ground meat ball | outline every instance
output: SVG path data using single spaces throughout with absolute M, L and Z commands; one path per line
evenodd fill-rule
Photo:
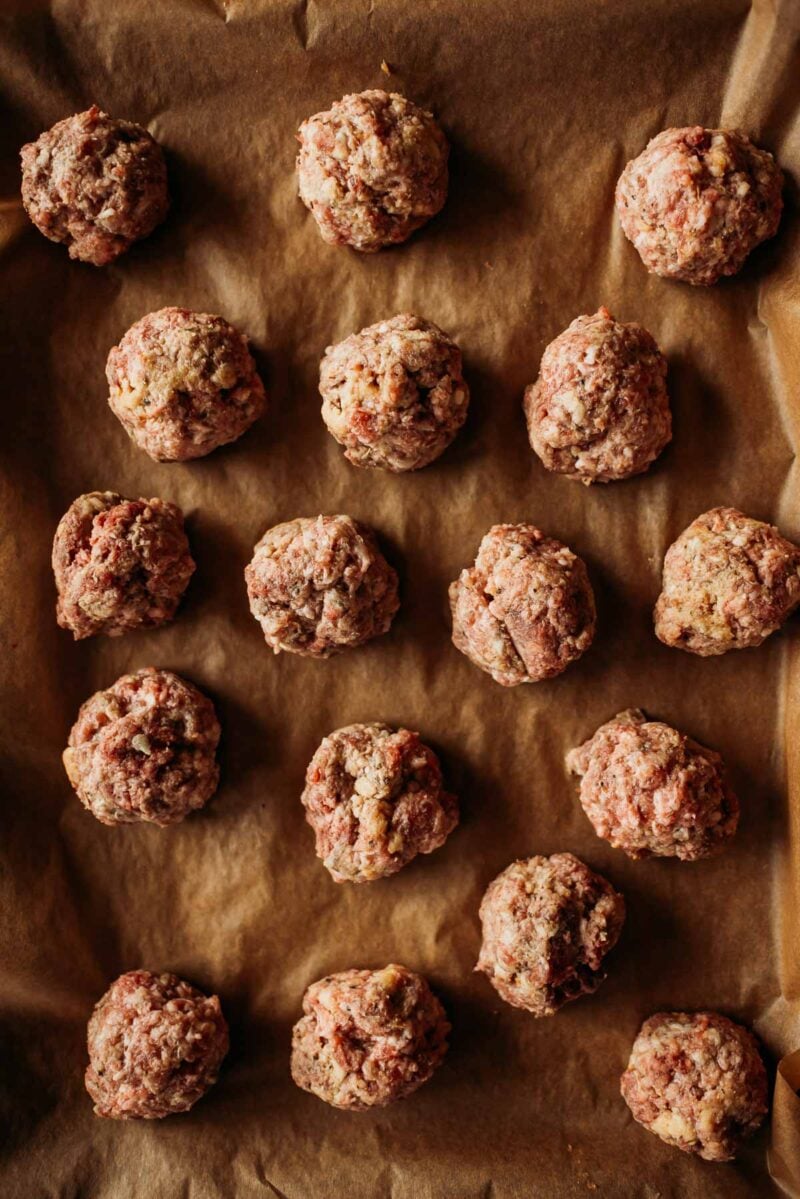
M 593 315 L 578 318 L 544 350 L 538 381 L 525 390 L 524 406 L 531 445 L 546 468 L 589 484 L 628 478 L 646 470 L 671 439 L 671 416 L 666 385 L 667 363 L 652 336 L 641 325 L 618 323 L 605 307 Z
M 419 853 L 429 853 L 440 847 L 458 823 L 457 798 L 444 790 L 440 764 L 434 752 L 421 742 L 418 733 L 377 724 L 352 724 L 333 733 L 324 739 L 309 764 L 302 800 L 308 821 L 315 833 L 317 854 L 336 881 L 367 882 L 396 873 Z
M 88 1025 L 89 1064 L 85 1078 L 86 1088 L 94 1102 L 96 1115 L 117 1119 L 156 1119 L 188 1110 L 213 1086 L 229 1046 L 228 1029 L 217 996 L 209 997 L 171 973 L 156 975 L 142 969 L 121 974 L 98 1003 Z
M 545 857 L 533 857 L 513 862 L 488 887 L 480 907 L 483 938 L 476 970 L 484 972 L 501 997 L 512 1006 L 524 1008 L 538 1017 L 552 1015 L 566 1002 L 595 991 L 606 976 L 601 963 L 618 940 L 625 918 L 624 898 L 604 879 L 571 854 L 563 853 Z
M 351 969 L 319 980 L 307 989 L 303 1002 L 304 1015 L 293 1029 L 291 1073 L 296 1084 L 336 1107 L 356 1111 L 385 1106 L 412 1093 L 430 1078 L 445 1056 L 450 1028 L 444 1010 L 424 978 L 400 965 L 391 965 L 376 971 Z
M 110 386 L 109 405 L 135 443 L 157 461 L 184 461 L 201 457 L 236 439 L 264 412 L 265 392 L 248 347 L 247 339 L 220 316 L 171 307 L 149 314 L 134 324 L 109 354 L 105 372 Z
M 443 453 L 465 421 L 470 394 L 462 374 L 461 351 L 440 328 L 411 314 L 404 314 L 366 328 L 327 350 L 320 369 L 323 420 L 334 438 L 345 447 L 345 457 L 356 466 L 378 467 L 395 472 L 415 470 L 428 465 Z
M 113 119 L 95 107 L 61 121 L 21 150 L 23 203 L 33 223 L 48 239 L 67 245 L 70 257 L 99 266 L 112 262 L 134 242 L 147 236 L 165 218 L 169 204 L 165 160 L 160 146 L 145 129 L 135 123 Z
M 75 500 L 59 523 L 54 540 L 52 561 L 58 595 L 56 616 L 60 627 L 71 630 L 76 640 L 99 634 L 116 636 L 137 628 L 160 626 L 172 619 L 195 567 L 184 530 L 183 514 L 177 506 L 159 499 L 128 500 L 113 492 L 90 492 Z
M 739 803 L 728 784 L 721 757 L 664 723 L 648 721 L 640 710 L 628 710 L 601 726 L 587 742 L 567 755 L 567 769 L 581 777 L 580 801 L 597 834 L 635 859 L 653 856 L 674 857 L 689 861 L 709 856 L 723 849 L 738 828 Z
M 592 644 L 595 628 L 595 603 L 584 562 L 564 545 L 530 525 L 494 525 L 483 538 L 474 567 L 465 569 L 450 587 L 450 602 L 453 620 L 452 641 L 459 650 L 504 687 L 543 680 L 560 674 Z
M 178 822 L 191 811 L 201 808 L 216 791 L 219 775 L 215 754 L 221 733 L 212 702 L 195 687 L 173 673 L 149 668 L 119 678 L 109 689 L 98 692 L 83 704 L 63 756 L 67 776 L 85 807 L 104 824 L 111 825 L 147 821 L 163 826 Z
M 723 276 L 737 274 L 752 249 L 777 231 L 782 209 L 782 173 L 771 155 L 753 145 L 746 136 L 735 131 L 697 127 L 667 129 L 651 140 L 645 150 L 625 167 L 616 187 L 616 206 L 624 232 L 637 249 L 648 270 L 659 275 L 702 286 L 712 285 Z
M 299 130 L 300 151 L 297 160 L 300 199 L 312 212 L 324 241 L 370 253 L 404 240 L 442 209 L 447 195 L 449 146 L 433 116 L 403 96 L 372 89 L 360 94 L 348 95 L 328 109 L 304 121 Z
M 785 621 L 800 602 L 800 548 L 782 537 L 774 526 L 745 516 L 735 509 L 720 507 L 706 512 L 694 520 L 666 552 L 663 569 L 662 589 L 654 610 L 656 636 L 665 644 L 703 656 L 719 655 L 730 650 L 758 646 Z
M 728 1161 L 734 1158 L 743 1140 L 759 1128 L 768 1110 L 766 1072 L 755 1037 L 747 1029 L 714 1012 L 685 1013 L 657 1013 L 644 1023 L 635 1041 L 627 1069 L 622 1075 L 621 1092 L 635 1120 L 669 1144 L 710 1161 Z
M 373 530 L 347 516 L 319 516 L 315 518 L 300 518 L 271 527 L 255 546 L 254 556 L 245 573 L 251 612 L 261 625 L 266 641 L 275 653 L 285 651 L 321 659 L 362 644 L 388 630 L 399 606 L 397 575 L 380 552 Z

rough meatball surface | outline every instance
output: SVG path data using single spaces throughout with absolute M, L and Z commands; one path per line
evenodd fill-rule
M 204 456 L 220 446 L 236 440 L 265 410 L 265 391 L 249 349 L 247 339 L 220 316 L 170 306 L 147 315 L 134 324 L 110 352 L 106 366 L 110 407 L 135 443 L 157 461 L 184 461 Z
M 616 187 L 616 204 L 623 231 L 636 248 L 649 272 L 704 287 L 740 270 L 747 256 L 757 245 L 777 232 L 782 209 L 783 174 L 771 155 L 755 146 L 745 135 L 734 131 L 696 127 L 667 129 L 652 139 L 644 151 L 626 165 Z
M 441 1004 L 424 978 L 401 965 L 393 964 L 376 971 L 352 969 L 323 978 L 308 987 L 303 1000 L 304 1016 L 294 1025 L 290 1073 L 297 1085 L 336 1107 L 355 1111 L 384 1106 L 411 1094 L 430 1078 L 445 1056 L 450 1025 Z
M 228 1029 L 217 996 L 209 997 L 171 973 L 156 975 L 142 969 L 120 975 L 96 1006 L 88 1026 L 89 1065 L 85 1077 L 86 1088 L 94 1102 L 96 1115 L 117 1119 L 156 1119 L 188 1110 L 213 1086 L 229 1046 Z
M 547 469 L 589 484 L 629 478 L 646 470 L 671 440 L 671 415 L 666 385 L 667 363 L 652 336 L 639 324 L 617 322 L 604 306 L 591 316 L 580 316 L 544 350 L 538 381 L 525 389 L 524 406 L 531 446 Z
M 581 777 L 580 801 L 597 834 L 635 859 L 653 856 L 674 857 L 689 861 L 709 856 L 723 849 L 738 828 L 739 802 L 728 784 L 720 755 L 685 736 L 664 722 L 648 721 L 641 710 L 624 711 L 603 725 L 583 745 L 567 754 L 566 769 Z
M 370 253 L 404 240 L 442 209 L 447 195 L 449 145 L 432 115 L 401 95 L 370 89 L 360 94 L 347 95 L 328 110 L 312 116 L 300 126 L 297 165 L 300 198 L 312 212 L 324 241 Z
M 131 122 L 113 119 L 95 107 L 63 120 L 21 149 L 22 173 L 22 202 L 33 224 L 50 240 L 65 244 L 72 258 L 101 266 L 112 262 L 134 242 L 147 236 L 165 218 L 169 204 L 165 159 L 159 145 L 144 128 Z
M 345 447 L 345 457 L 356 466 L 378 467 L 395 472 L 415 470 L 428 465 L 442 454 L 466 420 L 469 397 L 468 387 L 463 378 L 461 351 L 439 327 L 412 314 L 403 314 L 371 326 L 327 349 L 320 370 L 323 420 L 334 438 Z
M 429 853 L 440 847 L 458 823 L 457 798 L 444 789 L 439 761 L 431 749 L 422 743 L 418 733 L 376 723 L 351 725 L 333 732 L 323 740 L 309 764 L 302 800 L 308 821 L 315 833 L 317 854 L 336 881 L 367 882 L 396 873 L 419 853 Z
M 484 934 L 476 970 L 484 972 L 500 996 L 511 1005 L 526 1009 L 538 1017 L 554 1014 L 564 1003 L 595 991 L 605 977 L 602 960 L 618 941 L 625 918 L 625 899 L 605 880 L 568 852 L 545 857 L 534 857 L 513 862 L 489 885 L 479 909 Z
M 258 542 L 245 574 L 251 612 L 261 625 L 267 643 L 275 653 L 285 651 L 322 659 L 361 644 L 387 631 L 399 607 L 397 575 L 380 552 L 373 530 L 345 515 L 322 516 L 296 519 L 270 528 Z
M 56 616 L 60 627 L 71 630 L 76 640 L 99 634 L 114 636 L 139 628 L 160 626 L 172 619 L 195 567 L 184 529 L 183 514 L 177 506 L 157 498 L 130 500 L 111 492 L 90 492 L 77 498 L 59 522 L 54 539 L 52 561 L 58 595 Z
M 452 643 L 472 661 L 504 687 L 543 680 L 560 674 L 592 644 L 595 628 L 595 607 L 593 593 L 583 561 L 561 542 L 549 537 L 531 525 L 494 525 L 482 540 L 474 566 L 464 570 L 450 588 L 450 602 L 453 620 Z
M 661 592 L 654 610 L 656 636 L 665 644 L 703 656 L 719 655 L 730 650 L 758 646 L 783 623 L 800 603 L 800 548 L 782 537 L 774 526 L 748 517 L 735 509 L 719 507 L 698 516 L 668 549 L 664 560 Z
M 104 824 L 111 825 L 147 821 L 163 826 L 178 822 L 190 812 L 202 807 L 216 790 L 220 771 L 214 758 L 221 732 L 212 702 L 195 687 L 173 673 L 149 668 L 119 678 L 109 689 L 98 692 L 82 705 L 63 756 L 66 772 L 83 805 Z
M 732 1161 L 744 1139 L 759 1128 L 768 1110 L 767 1076 L 756 1039 L 749 1030 L 714 1012 L 685 1013 L 672 1012 L 655 1014 L 644 1023 L 634 1043 L 628 1066 L 621 1078 L 621 1092 L 635 1120 L 669 1144 L 710 1161 Z

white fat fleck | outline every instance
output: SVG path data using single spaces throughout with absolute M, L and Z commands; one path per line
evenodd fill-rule
M 578 396 L 576 392 L 561 392 L 558 397 L 559 405 L 577 422 L 581 422 L 585 417 L 585 406 Z
M 137 734 L 132 739 L 131 744 L 135 750 L 148 756 L 151 754 L 151 744 L 148 737 L 144 734 Z
M 334 158 L 340 161 L 347 159 L 350 153 L 346 131 L 342 129 L 337 132 L 334 145 L 331 153 Z
M 650 1126 L 652 1132 L 665 1139 L 688 1145 L 694 1144 L 696 1140 L 694 1130 L 685 1118 L 675 1111 L 667 1110 L 657 1116 Z
M 331 203 L 335 201 L 339 196 L 340 191 L 339 186 L 336 180 L 333 176 L 329 176 L 324 182 L 319 190 L 319 196 L 321 201 Z
M 387 849 L 389 853 L 394 854 L 398 853 L 403 849 L 404 839 L 402 834 L 399 830 L 395 830 L 392 834 L 387 844 Z

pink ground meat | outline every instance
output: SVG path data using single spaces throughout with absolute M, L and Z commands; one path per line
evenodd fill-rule
M 300 126 L 297 165 L 300 198 L 313 214 L 325 242 L 348 246 L 367 253 L 404 240 L 444 207 L 448 182 L 448 144 L 433 116 L 403 96 L 370 89 L 362 93 L 347 95 L 326 111 L 315 114 Z
M 434 752 L 421 742 L 418 734 L 405 729 L 394 730 L 383 724 L 356 724 L 338 730 L 324 739 L 309 764 L 302 800 L 308 821 L 315 833 L 317 854 L 336 881 L 367 882 L 394 874 L 420 853 L 428 854 L 441 846 L 458 822 L 457 798 L 444 789 L 440 765 Z
M 563 853 L 545 857 L 534 857 L 513 862 L 488 886 L 479 911 L 484 933 L 476 970 L 484 972 L 500 996 L 509 1004 L 526 1009 L 538 1017 L 553 1015 L 564 1003 L 595 991 L 604 979 L 603 960 L 619 939 L 625 916 L 624 898 L 604 879 L 571 854 Z
M 760 1127 L 768 1110 L 767 1076 L 756 1039 L 747 1029 L 714 1012 L 662 1012 L 645 1021 L 634 1043 L 628 1066 L 621 1079 L 621 1092 L 635 1120 L 668 1144 L 716 1163 L 733 1160 L 743 1141 Z
M 191 811 L 201 808 L 216 791 L 219 775 L 215 754 L 221 734 L 213 703 L 194 686 L 173 673 L 149 668 L 119 678 L 109 689 L 98 692 L 82 705 L 63 757 L 68 778 L 85 807 L 102 823 L 112 825 L 146 821 L 162 826 L 178 822 Z
M 307 989 L 303 1002 L 304 1015 L 293 1029 L 291 1072 L 295 1083 L 335 1107 L 353 1111 L 385 1106 L 410 1094 L 428 1081 L 445 1056 L 450 1028 L 444 1010 L 424 978 L 402 966 L 393 964 L 376 971 L 351 969 L 319 980 Z
M 747 256 L 757 245 L 777 232 L 782 209 L 783 174 L 770 154 L 758 148 L 744 135 L 735 131 L 697 127 L 667 129 L 652 139 L 644 151 L 626 166 L 616 186 L 616 205 L 622 227 L 651 273 L 706 287 L 740 270 Z
M 782 625 L 800 603 L 800 548 L 782 537 L 774 526 L 745 516 L 735 509 L 719 507 L 702 514 L 692 522 L 667 551 L 663 566 L 662 589 L 654 609 L 655 633 L 664 644 L 704 656 L 720 655 L 730 650 L 758 646 Z
M 106 370 L 110 390 L 109 405 L 135 443 L 157 461 L 185 461 L 197 458 L 239 438 L 265 410 L 265 392 L 245 337 L 220 316 L 172 307 L 148 314 L 135 323 L 109 353 Z
M 399 606 L 397 575 L 380 552 L 373 530 L 347 516 L 320 516 L 316 518 L 300 518 L 270 528 L 255 547 L 254 555 L 245 572 L 251 612 L 261 625 L 267 643 L 275 653 L 283 651 L 321 658 L 358 646 L 388 630 Z
M 494 525 L 482 540 L 474 566 L 463 570 L 449 590 L 453 624 L 452 635 L 454 646 L 504 687 L 555 677 L 586 651 L 593 640 L 595 628 L 594 597 L 584 563 L 569 548 L 530 525 Z
M 548 470 L 565 474 L 586 484 L 629 478 L 646 470 L 671 439 L 671 416 L 666 384 L 667 363 L 651 335 L 639 324 L 617 322 L 605 307 L 592 316 L 580 316 L 544 350 L 538 381 L 525 390 L 524 406 L 531 446 Z
M 704 858 L 722 850 L 738 828 L 739 803 L 728 783 L 720 756 L 664 723 L 647 720 L 641 710 L 624 711 L 602 726 L 585 744 L 567 754 L 567 769 L 581 777 L 580 801 L 597 834 L 635 859 L 653 856 L 674 857 L 688 861 Z
M 89 1065 L 84 1080 L 97 1115 L 117 1119 L 156 1119 L 189 1110 L 215 1083 L 229 1044 L 228 1029 L 217 996 L 209 997 L 171 973 L 156 975 L 141 969 L 121 975 L 97 1004 L 88 1026 Z
M 113 119 L 95 107 L 61 121 L 21 150 L 23 203 L 34 225 L 50 240 L 67 245 L 71 257 L 100 267 L 113 261 L 134 242 L 147 236 L 165 218 L 169 204 L 165 160 L 160 146 L 143 127 L 127 121 Z
M 138 628 L 155 627 L 171 621 L 195 568 L 184 529 L 182 511 L 175 505 L 159 499 L 128 500 L 113 492 L 90 492 L 76 499 L 58 524 L 53 545 L 52 562 L 58 596 L 57 619 L 60 627 L 71 630 L 76 640 L 100 634 L 116 636 Z
M 421 469 L 443 453 L 465 421 L 470 395 L 463 377 L 461 352 L 452 340 L 435 325 L 412 314 L 403 314 L 371 326 L 327 349 L 320 370 L 320 391 L 323 399 L 322 416 L 330 432 L 345 449 L 345 457 L 357 466 L 377 467 L 396 472 Z

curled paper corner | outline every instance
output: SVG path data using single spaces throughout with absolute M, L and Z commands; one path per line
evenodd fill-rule
M 799 1199 L 800 1195 L 800 1094 L 800 1049 L 782 1058 L 778 1066 L 773 1099 L 770 1145 L 768 1152 L 768 1164 L 771 1177 L 786 1195 Z

